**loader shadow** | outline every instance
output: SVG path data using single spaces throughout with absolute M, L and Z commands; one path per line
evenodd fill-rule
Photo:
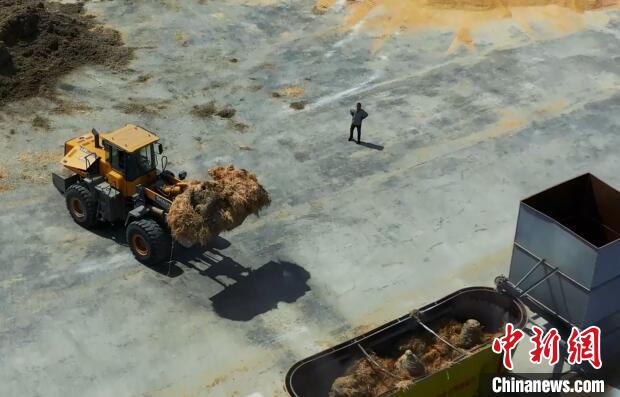
M 119 245 L 124 247 L 128 250 L 130 249 L 126 239 L 125 233 L 126 229 L 122 223 L 118 223 L 113 225 L 109 225 L 101 224 L 88 231 L 112 241 Z M 171 278 L 175 278 L 183 274 L 184 272 L 180 267 L 176 265 L 174 259 L 172 262 L 168 262 L 153 266 L 149 266 L 142 264 L 135 260 L 136 265 L 143 266 L 164 276 Z M 174 250 L 182 249 L 175 243 Z
M 110 224 L 99 224 L 89 231 L 101 237 L 111 240 L 116 243 L 122 246 L 129 247 L 126 241 L 124 225 L 120 224 L 108 225 Z
M 307 283 L 310 278 L 310 273 L 297 264 L 285 261 L 270 261 L 255 269 L 243 266 L 232 258 L 222 254 L 217 248 L 209 247 L 201 251 L 194 249 L 179 255 L 176 259 L 181 264 L 197 271 L 200 275 L 208 277 L 223 286 L 222 290 L 209 298 L 216 313 L 220 317 L 235 321 L 248 321 L 259 315 L 275 309 L 280 302 L 293 303 L 306 294 L 310 289 Z M 200 252 L 200 267 L 208 266 L 202 270 L 194 264 Z

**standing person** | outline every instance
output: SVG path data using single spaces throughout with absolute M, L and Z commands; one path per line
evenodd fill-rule
M 362 104 L 357 102 L 356 109 L 350 109 L 350 113 L 352 117 L 352 121 L 350 129 L 350 134 L 349 141 L 353 141 L 353 135 L 354 129 L 357 129 L 357 144 L 361 144 L 361 130 L 362 122 L 368 115 L 368 113 L 362 109 Z

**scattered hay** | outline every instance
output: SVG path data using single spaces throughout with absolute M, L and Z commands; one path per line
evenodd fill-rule
M 180 43 L 183 47 L 188 47 L 191 43 L 191 39 L 188 34 L 187 34 L 183 32 L 177 32 L 175 36 L 175 40 Z
M 300 97 L 304 95 L 305 95 L 305 89 L 301 87 L 297 86 L 290 86 L 281 89 L 273 93 L 272 92 L 272 96 L 277 98 L 282 97 L 295 97 L 293 98 Z
M 224 87 L 226 84 L 223 82 L 215 81 L 204 87 L 203 90 L 207 91 Z
M 236 114 L 236 110 L 235 109 L 230 107 L 226 107 L 218 111 L 217 114 L 219 117 L 228 119 L 232 118 Z
M 16 100 L 39 95 L 52 96 L 55 84 L 60 76 L 84 64 L 98 64 L 117 69 L 125 66 L 131 57 L 132 50 L 123 46 L 120 34 L 99 24 L 93 18 L 83 15 L 83 3 L 67 4 L 35 0 L 0 0 L 0 105 Z
M 54 151 L 52 152 L 20 153 L 17 157 L 18 162 L 21 166 L 21 170 L 19 176 L 20 179 L 30 183 L 50 183 L 50 173 L 51 165 L 60 161 L 62 157 L 58 152 Z
M 230 120 L 230 126 L 237 131 L 242 133 L 245 132 L 249 129 L 249 125 L 246 124 L 242 122 L 233 120 Z
M 235 109 L 231 107 L 226 107 L 218 109 L 214 100 L 208 103 L 201 105 L 194 105 L 190 112 L 193 116 L 201 118 L 210 118 L 215 115 L 225 119 L 230 119 L 234 117 L 236 113 Z
M 264 63 L 259 66 L 259 67 L 263 69 L 272 70 L 276 68 L 276 65 L 273 63 Z
M 0 193 L 3 193 L 14 190 L 16 188 L 15 184 L 9 183 L 8 182 L 6 183 L 2 181 L 0 181 Z
M 259 211 L 270 204 L 270 198 L 268 192 L 259 184 L 255 175 L 243 169 L 238 169 L 231 165 L 227 167 L 212 167 L 208 172 L 212 179 L 205 182 L 195 181 L 189 182 L 187 189 L 174 199 L 167 217 L 168 224 L 175 239 L 185 245 L 199 243 L 203 245 L 207 244 L 223 231 L 228 231 L 242 224 L 245 219 L 251 214 L 258 215 Z
M 215 101 L 212 101 L 207 104 L 201 105 L 194 105 L 190 113 L 195 116 L 197 117 L 204 118 L 209 118 L 213 116 L 213 115 L 217 113 L 217 109 L 215 103 Z
M 114 105 L 114 108 L 120 111 L 125 114 L 136 114 L 157 115 L 161 111 L 167 109 L 167 103 L 170 101 L 142 101 L 134 99 L 130 97 L 129 100 L 132 100 L 132 102 Z
M 390 359 L 382 358 L 373 353 L 370 353 L 371 360 L 378 365 L 376 366 L 365 358 L 357 360 L 344 376 L 336 379 L 328 396 L 329 397 L 372 397 L 379 396 L 393 389 L 393 385 L 401 380 L 387 374 L 395 372 L 395 361 Z
M 290 107 L 295 110 L 303 110 L 305 107 L 305 102 L 301 101 L 297 102 L 294 102 L 290 104 Z
M 148 73 L 147 74 L 143 74 L 139 76 L 135 79 L 135 82 L 140 83 L 144 83 L 148 81 L 153 77 L 152 74 Z
M 321 15 L 325 13 L 332 7 L 335 2 L 335 0 L 318 0 L 315 4 L 312 10 L 312 12 L 316 15 Z
M 92 110 L 92 108 L 82 103 L 74 102 L 70 102 L 63 100 L 59 100 L 61 101 L 57 101 L 57 106 L 51 112 L 55 114 L 60 114 L 69 115 L 77 113 L 86 113 Z
M 0 193 L 10 191 L 15 189 L 15 185 L 12 183 L 8 182 L 9 177 L 9 173 L 8 172 L 4 167 L 0 166 Z
M 32 121 L 31 124 L 34 128 L 45 130 L 49 130 L 51 127 L 50 123 L 48 119 L 38 115 L 36 115 Z
M 431 374 L 449 366 L 459 358 L 459 353 L 428 332 L 421 337 L 417 335 L 410 336 L 397 343 L 398 352 L 396 357 L 381 357 L 372 352 L 369 353 L 372 360 L 376 365 L 364 358 L 355 361 L 342 377 L 337 378 L 332 386 L 329 397 L 375 397 L 396 389 L 405 389 L 411 386 L 416 378 L 427 374 Z M 458 344 L 462 337 L 464 324 L 451 319 L 438 328 L 437 334 L 454 345 Z M 497 333 L 481 333 L 478 343 L 470 346 L 469 351 L 481 345 L 490 343 Z M 480 324 L 475 320 L 468 320 L 466 324 L 469 329 L 465 334 L 481 331 Z

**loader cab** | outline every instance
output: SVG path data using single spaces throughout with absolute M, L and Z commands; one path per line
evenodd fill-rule
M 155 160 L 155 149 L 153 144 L 143 147 L 132 153 L 127 152 L 109 143 L 104 142 L 104 146 L 106 153 L 107 160 L 112 168 L 123 175 L 126 181 L 131 181 L 148 174 L 156 169 Z
M 102 140 L 108 172 L 104 172 L 108 183 L 122 192 L 123 196 L 128 197 L 135 193 L 136 185 L 150 183 L 157 177 L 155 152 L 162 146 L 157 143 L 159 137 L 142 128 L 134 125 L 127 125 L 126 127 L 104 135 L 102 133 Z

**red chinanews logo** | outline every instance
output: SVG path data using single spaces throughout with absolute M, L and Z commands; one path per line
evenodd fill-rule
M 581 331 L 573 327 L 567 343 L 567 362 L 572 365 L 588 362 L 593 368 L 600 369 L 602 365 L 600 346 L 600 328 L 596 326 L 591 326 Z M 551 366 L 557 364 L 560 358 L 560 345 L 561 337 L 557 329 L 553 328 L 546 333 L 539 326 L 532 326 L 533 335 L 529 339 L 533 347 L 529 352 L 529 361 L 534 364 L 541 364 L 545 362 Z M 513 370 L 512 352 L 520 341 L 525 337 L 525 333 L 519 329 L 515 328 L 513 324 L 506 323 L 504 336 L 494 338 L 492 345 L 492 351 L 498 354 L 503 354 L 503 366 L 509 370 Z

